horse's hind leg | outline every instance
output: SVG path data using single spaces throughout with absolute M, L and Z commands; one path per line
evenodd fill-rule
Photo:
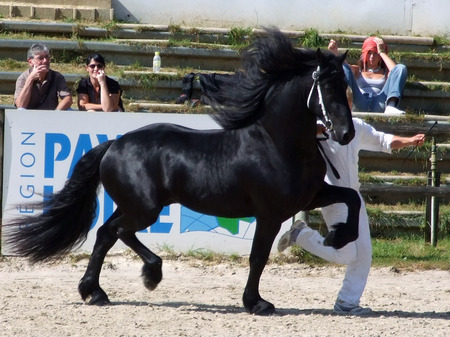
M 89 304 L 98 305 L 106 305 L 110 303 L 107 295 L 99 285 L 99 279 L 102 266 L 105 257 L 107 253 L 117 241 L 118 237 L 111 229 L 111 222 L 121 215 L 120 211 L 116 210 L 110 218 L 98 229 L 96 241 L 85 273 L 78 286 L 78 290 L 83 300 L 90 298 Z

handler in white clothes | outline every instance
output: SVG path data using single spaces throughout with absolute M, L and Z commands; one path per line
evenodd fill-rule
M 296 244 L 313 254 L 331 262 L 347 265 L 346 273 L 334 307 L 335 312 L 342 314 L 360 315 L 370 313 L 372 309 L 363 307 L 359 305 L 367 280 L 371 264 L 372 250 L 368 216 L 363 199 L 360 194 L 361 202 L 361 207 L 359 219 L 359 236 L 356 240 L 339 249 L 323 245 L 324 237 L 314 230 L 307 226 L 305 222 L 298 220 L 292 226 L 279 240 L 278 249 L 281 252 L 291 245 Z M 330 184 L 343 187 L 350 187 L 359 192 L 360 184 L 358 174 L 359 151 L 364 150 L 391 153 L 391 149 L 398 149 L 412 145 L 423 145 L 425 134 L 418 134 L 412 137 L 401 137 L 377 131 L 370 125 L 357 118 L 353 118 L 355 130 L 355 137 L 347 146 L 342 146 L 330 139 L 321 142 L 324 152 L 340 175 L 340 180 L 335 176 L 327 162 L 327 172 L 325 180 Z M 347 215 L 347 208 L 345 204 L 339 203 L 322 208 L 322 214 L 329 230 L 334 223 L 345 222 Z M 318 124 L 318 133 L 321 134 L 326 131 L 324 125 Z

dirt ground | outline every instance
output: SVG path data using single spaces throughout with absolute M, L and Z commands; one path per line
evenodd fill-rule
M 373 314 L 364 317 L 342 316 L 332 313 L 332 307 L 343 277 L 344 268 L 332 267 L 310 267 L 302 264 L 268 265 L 263 274 L 260 286 L 261 295 L 277 307 L 276 315 L 268 317 L 253 316 L 245 312 L 241 299 L 248 273 L 248 267 L 231 264 L 221 264 L 210 266 L 198 261 L 163 261 L 163 280 L 155 291 L 151 292 L 145 289 L 140 278 L 141 262 L 129 256 L 113 255 L 106 258 L 100 281 L 103 288 L 109 295 L 112 305 L 103 307 L 96 307 L 84 304 L 77 293 L 77 286 L 87 264 L 85 259 L 75 263 L 68 260 L 51 264 L 30 265 L 22 258 L 4 258 L 0 263 L 0 333 L 1 337 L 18 336 L 22 337 L 103 336 L 113 337 L 150 336 L 328 336 L 396 336 L 427 337 L 450 336 L 450 272 L 433 270 L 412 272 L 398 271 L 389 268 L 373 269 L 361 304 L 373 308 Z

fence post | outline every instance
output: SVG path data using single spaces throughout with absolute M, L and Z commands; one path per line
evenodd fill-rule
M 426 224 L 427 226 L 425 235 L 427 240 L 429 238 L 431 244 L 436 248 L 437 242 L 438 229 L 439 215 L 439 200 L 437 196 L 432 195 L 432 196 L 425 198 L 427 199 L 426 206 Z M 427 186 L 440 187 L 440 172 L 437 172 L 436 167 L 436 146 L 435 139 L 433 136 L 432 141 L 431 154 L 430 158 L 431 166 L 431 170 L 427 172 Z M 428 227 L 429 229 L 429 236 L 428 233 Z

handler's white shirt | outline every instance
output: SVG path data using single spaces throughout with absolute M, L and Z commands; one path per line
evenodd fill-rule
M 331 262 L 347 265 L 345 276 L 342 286 L 338 294 L 337 303 L 349 308 L 358 306 L 366 284 L 370 269 L 372 252 L 369 222 L 364 201 L 359 192 L 360 183 L 358 173 L 359 150 L 366 150 L 390 153 L 393 135 L 378 132 L 370 125 L 357 118 L 353 118 L 355 130 L 355 137 L 348 145 L 342 146 L 330 139 L 320 142 L 328 158 L 339 172 L 340 179 L 336 179 L 327 162 L 327 170 L 326 181 L 332 185 L 352 188 L 357 191 L 361 199 L 361 208 L 359 216 L 359 234 L 358 239 L 337 250 L 331 247 L 323 245 L 324 238 L 319 232 L 308 227 L 302 230 L 296 239 L 296 243 L 313 254 Z M 337 203 L 322 208 L 322 214 L 328 227 L 330 231 L 334 224 L 346 221 L 348 210 L 345 204 Z
M 321 142 L 323 148 L 326 155 L 337 170 L 341 179 L 336 179 L 327 162 L 327 172 L 325 180 L 328 183 L 336 186 L 349 187 L 359 191 L 360 184 L 358 174 L 359 151 L 364 150 L 391 153 L 391 144 L 393 135 L 377 131 L 370 125 L 358 118 L 353 118 L 355 130 L 355 138 L 347 145 L 343 146 L 336 142 L 330 139 Z

